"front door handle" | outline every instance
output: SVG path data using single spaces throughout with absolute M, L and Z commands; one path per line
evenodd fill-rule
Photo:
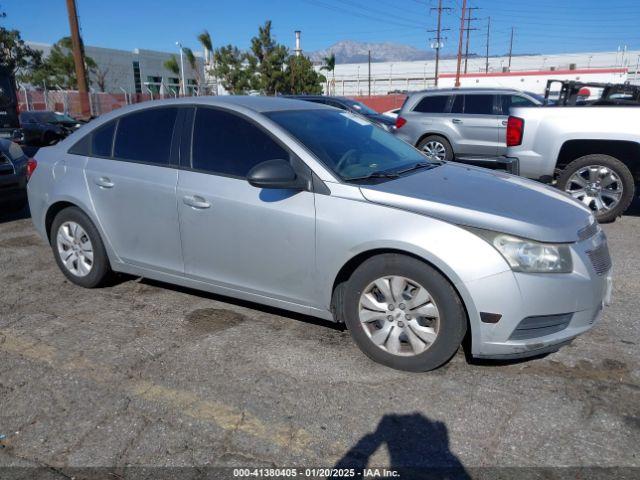
M 458 124 L 462 124 L 463 123 L 461 119 L 454 118 L 452 121 L 452 123 Z
M 183 202 L 184 204 L 197 209 L 206 209 L 212 205 L 202 197 L 195 195 L 188 195 L 183 197 Z
M 112 182 L 110 178 L 106 177 L 99 177 L 94 180 L 96 184 L 97 185 L 102 188 L 113 188 L 115 184 Z

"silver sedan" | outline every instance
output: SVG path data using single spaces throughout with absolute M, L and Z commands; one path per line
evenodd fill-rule
M 104 115 L 57 145 L 40 150 L 28 190 L 33 223 L 48 243 L 61 270 L 73 282 L 88 288 L 101 285 L 112 272 L 121 272 L 177 284 L 345 323 L 358 346 L 373 360 L 400 370 L 421 371 L 437 368 L 453 356 L 466 336 L 473 356 L 503 358 L 530 356 L 555 350 L 594 325 L 610 295 L 610 263 L 606 239 L 590 212 L 565 194 L 521 178 L 467 166 L 430 160 L 417 150 L 360 117 L 330 107 L 288 99 L 253 97 L 214 97 L 152 102 L 129 107 Z

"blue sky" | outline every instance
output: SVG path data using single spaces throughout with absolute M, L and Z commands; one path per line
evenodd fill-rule
M 407 44 L 421 48 L 427 48 L 430 29 L 435 28 L 435 12 L 430 12 L 430 7 L 437 6 L 437 0 L 186 0 L 77 0 L 83 37 L 86 45 L 126 49 L 140 48 L 171 51 L 177 39 L 194 49 L 198 47 L 195 37 L 205 28 L 210 31 L 216 45 L 231 43 L 243 48 L 247 47 L 259 24 L 271 18 L 277 40 L 293 48 L 293 30 L 300 29 L 303 33 L 303 50 L 323 49 L 340 40 L 387 41 Z M 515 27 L 514 53 L 543 53 L 614 50 L 620 45 L 627 45 L 631 49 L 640 49 L 640 0 L 539 0 L 533 1 L 511 0 L 469 0 L 470 6 L 482 8 L 473 11 L 476 29 L 471 36 L 471 51 L 484 54 L 487 17 L 491 16 L 491 33 L 490 50 L 494 55 L 507 52 L 511 26 Z M 24 39 L 50 43 L 69 33 L 64 0 L 0 0 L 1 7 L 9 15 L 1 22 L 21 31 Z M 443 0 L 443 5 L 453 9 L 443 16 L 444 27 L 451 29 L 446 34 L 445 52 L 452 53 L 457 50 L 457 43 L 461 0 Z

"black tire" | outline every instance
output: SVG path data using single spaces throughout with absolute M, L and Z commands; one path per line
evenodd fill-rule
M 430 135 L 420 140 L 417 146 L 419 150 L 423 151 L 424 147 L 430 142 L 438 142 L 445 148 L 445 152 L 444 161 L 452 161 L 455 155 L 451 146 L 447 139 L 439 135 Z
M 107 255 L 104 246 L 98 231 L 88 216 L 77 207 L 69 207 L 60 211 L 56 216 L 53 221 L 50 234 L 50 244 L 56 261 L 60 269 L 67 278 L 73 283 L 86 288 L 93 288 L 101 286 L 111 277 L 112 273 Z M 81 276 L 75 275 L 64 265 L 57 247 L 57 235 L 61 225 L 70 221 L 74 222 L 81 226 L 88 236 L 93 248 L 93 260 L 91 269 L 86 276 Z
M 456 353 L 466 333 L 467 319 L 464 307 L 457 293 L 445 277 L 436 270 L 420 260 L 400 254 L 382 254 L 371 258 L 362 263 L 342 286 L 338 288 L 334 300 L 338 320 L 345 322 L 355 342 L 362 351 L 374 361 L 395 369 L 415 372 L 432 370 L 444 364 Z M 364 329 L 358 315 L 361 294 L 368 285 L 379 278 L 394 275 L 406 277 L 418 283 L 428 290 L 438 307 L 440 314 L 440 325 L 436 339 L 424 352 L 411 356 L 402 356 L 393 354 L 382 349 L 373 343 Z
M 629 169 L 624 163 L 612 156 L 601 154 L 591 154 L 579 158 L 573 161 L 562 170 L 558 178 L 556 186 L 561 190 L 566 191 L 567 185 L 572 175 L 581 169 L 590 165 L 607 167 L 613 171 L 620 179 L 623 189 L 622 196 L 617 205 L 609 210 L 602 211 L 599 213 L 592 209 L 595 216 L 599 222 L 603 223 L 612 222 L 624 212 L 629 206 L 633 200 L 635 187 L 633 175 Z

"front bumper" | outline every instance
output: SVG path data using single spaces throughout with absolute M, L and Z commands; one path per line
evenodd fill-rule
M 612 286 L 612 269 L 598 275 L 588 255 L 593 243 L 592 238 L 572 245 L 574 272 L 566 274 L 530 274 L 507 271 L 464 284 L 473 301 L 472 308 L 468 308 L 472 327 L 472 353 L 473 357 L 503 359 L 530 357 L 553 351 L 570 342 L 579 335 L 591 329 L 601 318 L 604 307 L 610 303 Z M 484 323 L 480 317 L 481 312 L 502 315 L 497 323 Z M 548 328 L 550 318 L 561 318 L 554 327 Z M 522 333 L 525 322 L 529 330 Z

